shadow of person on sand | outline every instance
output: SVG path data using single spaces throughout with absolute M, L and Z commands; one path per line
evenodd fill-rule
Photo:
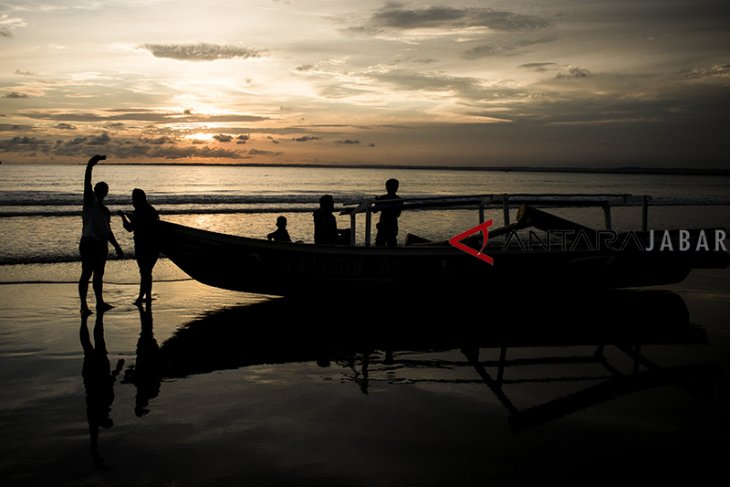
M 104 334 L 103 311 L 98 311 L 96 317 L 93 333 L 94 343 L 92 342 L 88 327 L 88 314 L 81 314 L 80 340 L 84 354 L 82 370 L 82 375 L 86 393 L 86 407 L 90 438 L 90 446 L 93 463 L 98 468 L 106 470 L 111 468 L 104 463 L 99 451 L 99 436 L 100 428 L 107 429 L 113 427 L 113 421 L 110 416 L 111 412 L 111 406 L 114 400 L 114 385 L 125 361 L 121 358 L 112 371 L 108 355 Z

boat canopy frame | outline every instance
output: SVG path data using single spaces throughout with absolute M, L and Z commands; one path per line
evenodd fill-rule
M 350 246 L 356 246 L 356 236 L 357 214 L 365 213 L 365 247 L 371 247 L 372 217 L 375 207 L 392 203 L 401 204 L 403 210 L 411 210 L 435 208 L 461 208 L 478 207 L 479 223 L 485 222 L 485 209 L 502 207 L 504 227 L 510 225 L 510 210 L 521 205 L 531 205 L 539 207 L 565 208 L 569 207 L 582 208 L 603 208 L 605 226 L 608 231 L 612 229 L 611 207 L 642 206 L 641 231 L 648 230 L 648 211 L 649 203 L 652 199 L 651 195 L 611 194 L 501 194 L 467 195 L 463 196 L 412 197 L 388 200 L 373 200 L 349 201 L 344 203 L 345 208 L 339 214 L 350 216 Z

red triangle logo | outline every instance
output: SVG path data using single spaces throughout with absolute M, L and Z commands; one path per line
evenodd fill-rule
M 493 257 L 483 253 L 488 241 L 489 232 L 488 227 L 491 227 L 493 221 L 491 219 L 453 237 L 449 241 L 450 245 L 487 263 L 493 266 Z M 481 249 L 478 251 L 462 243 L 463 240 L 479 232 L 482 232 L 483 238 Z

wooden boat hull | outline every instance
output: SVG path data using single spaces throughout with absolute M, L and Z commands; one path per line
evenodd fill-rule
M 206 231 L 167 222 L 160 222 L 159 233 L 162 252 L 192 278 L 211 286 L 232 290 L 279 296 L 300 295 L 367 293 L 395 293 L 422 294 L 429 293 L 480 294 L 490 290 L 571 288 L 576 289 L 640 287 L 681 282 L 693 267 L 727 267 L 729 259 L 727 252 L 711 252 L 700 257 L 693 252 L 652 252 L 634 251 L 598 252 L 588 249 L 570 251 L 505 249 L 496 248 L 486 250 L 495 259 L 492 265 L 449 246 L 379 248 L 328 246 L 298 243 L 273 242 Z

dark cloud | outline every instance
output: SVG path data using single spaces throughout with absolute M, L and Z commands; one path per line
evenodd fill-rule
M 63 122 L 56 125 L 56 128 L 63 130 L 72 130 L 72 131 L 77 129 L 74 125 L 67 123 Z
M 479 79 L 468 77 L 456 77 L 441 73 L 424 73 L 407 70 L 398 69 L 379 73 L 369 73 L 365 75 L 380 82 L 388 83 L 396 89 L 411 91 L 453 91 L 456 95 L 466 98 L 475 100 L 484 98 L 488 94 L 481 84 Z
M 518 66 L 520 68 L 532 70 L 538 72 L 544 72 L 559 66 L 555 63 L 551 62 L 543 62 L 541 63 L 529 63 Z
M 31 76 L 35 75 L 35 73 L 31 71 L 25 71 L 18 69 L 16 69 L 15 73 L 22 76 Z
M 220 45 L 204 43 L 196 44 L 144 44 L 138 47 L 147 50 L 152 53 L 154 57 L 190 61 L 211 61 L 221 59 L 228 59 L 239 58 L 243 59 L 261 57 L 265 52 L 254 49 L 237 46 L 227 45 Z
M 360 141 L 356 139 L 345 139 L 343 140 L 339 140 L 335 141 L 335 144 L 340 145 L 355 145 L 360 144 Z
M 546 38 L 542 39 L 530 39 L 520 40 L 515 42 L 502 44 L 485 44 L 479 45 L 468 50 L 463 53 L 463 57 L 467 59 L 478 59 L 486 57 L 499 56 L 507 56 L 519 54 L 523 52 L 525 47 L 548 42 L 552 40 Z
M 277 152 L 252 148 L 247 153 L 253 156 L 259 155 L 262 156 L 277 156 L 282 154 L 282 152 Z
M 26 94 L 17 92 L 11 92 L 7 94 L 6 93 L 5 98 L 14 99 L 19 99 L 28 98 L 30 97 Z
M 268 138 L 273 144 L 277 144 L 278 145 L 280 143 L 279 140 L 278 140 L 271 136 L 267 136 L 267 140 Z
M 249 135 L 239 135 L 236 139 L 236 143 L 240 145 L 245 144 L 249 141 L 250 137 Z
M 34 137 L 21 136 L 17 137 L 14 137 L 10 139 L 0 140 L 0 152 L 7 152 L 30 153 L 41 152 L 47 152 L 51 146 L 49 142 L 44 140 L 38 139 Z
M 567 70 L 557 74 L 555 78 L 562 79 L 569 79 L 586 78 L 591 76 L 591 72 L 589 70 L 581 68 L 570 66 Z
M 111 140 L 111 137 L 106 133 L 101 134 L 101 135 L 88 138 L 88 145 L 97 146 L 107 145 Z
M 155 138 L 145 138 L 139 139 L 143 142 L 147 144 L 155 145 L 172 144 L 178 142 L 175 138 L 167 136 L 163 136 Z
M 218 134 L 213 136 L 214 139 L 220 142 L 225 143 L 231 142 L 234 138 L 230 135 L 222 134 Z
M 31 126 L 14 124 L 0 124 L 0 131 L 28 131 L 33 129 Z
M 292 138 L 293 141 L 298 142 L 307 142 L 316 140 L 320 140 L 320 137 L 312 136 L 301 136 L 303 137 Z
M 550 22 L 540 17 L 484 8 L 429 7 L 421 9 L 408 9 L 398 4 L 389 4 L 374 13 L 365 25 L 354 27 L 348 30 L 355 32 L 377 32 L 385 30 L 403 30 L 429 28 L 456 29 L 479 27 L 497 31 L 523 31 L 540 29 L 548 26 Z
M 314 65 L 310 64 L 305 64 L 307 65 L 302 65 L 295 68 L 298 71 L 306 72 L 307 71 L 312 71 L 310 70 L 314 69 Z

